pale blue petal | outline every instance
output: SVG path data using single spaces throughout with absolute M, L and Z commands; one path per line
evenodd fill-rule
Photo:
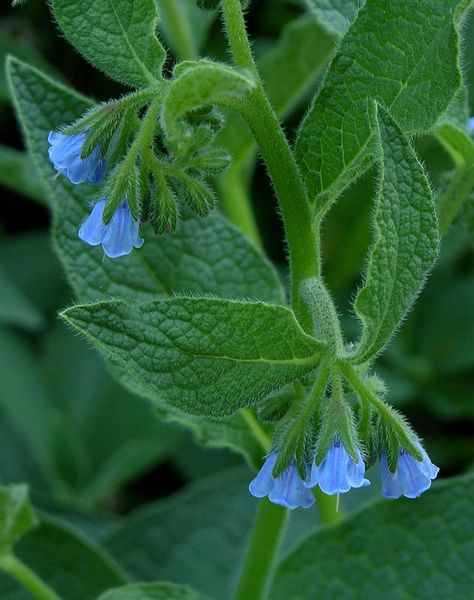
M 262 498 L 268 495 L 273 487 L 274 481 L 272 474 L 278 455 L 276 452 L 272 452 L 266 459 L 262 467 L 255 478 L 252 481 L 249 486 L 249 490 L 252 495 L 257 498 Z
M 318 466 L 313 464 L 309 480 L 304 484 L 308 487 L 313 487 L 317 484 L 325 494 L 332 495 L 348 492 L 352 488 L 357 488 L 371 484 L 365 477 L 364 479 L 365 467 L 360 451 L 358 463 L 354 462 L 339 439 L 336 439 L 327 454 L 322 463 Z
M 388 460 L 387 456 L 384 452 L 381 457 L 380 462 L 380 472 L 382 487 L 382 495 L 387 498 L 395 499 L 400 497 L 402 495 L 402 491 L 399 485 L 395 480 L 393 474 L 389 471 Z
M 55 169 L 65 176 L 69 178 L 72 183 L 77 184 L 87 181 L 91 183 L 98 183 L 103 177 L 106 169 L 107 163 L 106 159 L 101 158 L 99 149 L 97 146 L 90 155 L 84 159 L 81 158 L 81 153 L 86 136 L 85 132 L 69 136 L 54 132 L 49 133 L 48 140 L 50 144 L 49 153 L 49 157 Z
M 105 199 L 100 199 L 94 206 L 88 218 L 84 221 L 79 230 L 78 235 L 81 240 L 92 246 L 102 244 L 107 228 L 103 221 L 103 213 L 105 205 Z
M 467 126 L 466 124 L 467 132 L 470 134 L 474 133 L 474 117 L 472 117 L 467 120 Z
M 304 483 L 299 474 L 295 463 L 291 463 L 279 477 L 274 482 L 273 488 L 268 495 L 269 500 L 274 503 L 293 510 L 299 507 L 308 508 L 315 502 L 314 497 L 310 490 L 305 487 Z
M 419 444 L 418 446 L 423 457 L 422 461 L 418 461 L 405 450 L 401 449 L 399 453 L 397 467 L 395 473 L 391 473 L 388 468 L 386 455 L 382 456 L 381 463 L 381 469 L 382 483 L 386 482 L 385 489 L 382 487 L 382 494 L 387 497 L 398 497 L 403 494 L 406 498 L 417 498 L 431 486 L 431 480 L 436 478 L 439 470 L 431 461 L 423 448 Z
M 124 204 L 117 208 L 107 228 L 102 244 L 103 249 L 106 255 L 110 258 L 117 258 L 131 253 L 134 246 L 136 224 L 133 221 L 128 206 Z

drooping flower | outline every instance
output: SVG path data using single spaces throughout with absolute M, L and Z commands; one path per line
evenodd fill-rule
M 389 470 L 387 454 L 382 454 L 380 462 L 380 469 L 382 485 L 382 495 L 388 498 L 398 498 L 402 495 L 408 498 L 417 498 L 431 486 L 431 480 L 435 479 L 440 469 L 432 463 L 425 450 L 418 443 L 418 447 L 423 457 L 422 461 L 419 461 L 402 448 L 399 453 L 396 471 L 393 473 Z
M 473 134 L 474 132 L 474 117 L 470 117 L 467 121 L 466 127 L 468 134 Z
M 129 254 L 134 248 L 140 248 L 145 241 L 139 237 L 139 223 L 133 220 L 131 213 L 126 202 L 122 203 L 116 210 L 112 217 L 111 221 L 106 225 L 103 220 L 103 215 L 106 202 L 105 198 L 101 198 L 94 206 L 88 218 L 84 221 L 79 230 L 78 235 L 81 240 L 93 246 L 101 244 L 106 255 L 110 258 L 115 258 Z
M 340 438 L 337 436 L 322 462 L 319 466 L 313 463 L 309 479 L 304 483 L 308 487 L 315 487 L 317 484 L 325 494 L 332 495 L 348 492 L 352 488 L 358 488 L 371 484 L 368 480 L 364 478 L 365 472 L 365 465 L 359 450 L 358 453 L 358 460 L 356 463 L 347 452 Z
M 278 452 L 273 452 L 266 458 L 265 462 L 257 475 L 252 481 L 249 486 L 249 490 L 252 495 L 257 498 L 264 498 L 266 495 L 271 502 L 293 510 L 299 507 L 308 508 L 315 502 L 314 497 L 310 490 L 305 487 L 294 461 L 290 463 L 283 473 L 274 479 L 272 472 L 278 458 Z
M 50 132 L 48 137 L 48 141 L 50 145 L 49 152 L 49 157 L 55 169 L 65 176 L 74 184 L 79 184 L 86 181 L 93 184 L 100 182 L 105 172 L 107 161 L 105 158 L 101 158 L 99 147 L 96 147 L 90 155 L 85 158 L 81 158 L 81 153 L 86 136 L 85 132 L 73 135 L 64 135 L 60 133 Z

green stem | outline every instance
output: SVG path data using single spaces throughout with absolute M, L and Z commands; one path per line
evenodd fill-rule
M 26 565 L 13 554 L 0 555 L 0 567 L 13 578 L 15 579 L 25 588 L 38 600 L 61 600 L 61 598 L 41 579 Z
M 198 49 L 196 45 L 191 24 L 181 3 L 176 0 L 160 0 L 160 8 L 163 16 L 163 20 L 167 25 L 169 42 L 178 58 L 182 60 L 193 60 L 197 58 L 198 54 Z
M 310 333 L 312 323 L 309 311 L 301 297 L 300 290 L 302 282 L 319 274 L 319 257 L 316 238 L 311 222 L 311 214 L 304 185 L 295 158 L 277 117 L 260 83 L 244 102 L 235 105 L 247 121 L 258 144 L 272 180 L 278 200 L 284 224 L 289 253 L 291 277 L 292 306 L 303 328 Z M 222 7 L 227 35 L 234 59 L 237 66 L 249 69 L 256 73 L 256 69 L 246 32 L 240 0 L 222 0 Z
M 288 510 L 270 503 L 267 499 L 263 499 L 260 504 L 253 530 L 253 534 L 235 595 L 235 600 L 261 600 L 266 597 L 271 579 L 273 574 L 275 561 L 287 522 Z

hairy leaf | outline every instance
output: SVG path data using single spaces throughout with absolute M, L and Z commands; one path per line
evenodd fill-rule
M 469 596 L 474 585 L 474 576 L 471 565 L 474 554 L 473 506 L 470 500 L 474 492 L 474 476 L 468 475 L 436 485 L 429 493 L 417 500 L 384 501 L 369 506 L 338 526 L 322 530 L 304 540 L 297 549 L 280 564 L 270 594 L 271 600 L 334 600 L 357 600 L 361 598 L 378 598 L 382 593 L 385 600 L 398 600 L 402 598 L 450 598 L 458 600 Z
M 179 64 L 175 70 L 175 78 L 169 87 L 163 102 L 161 121 L 166 133 L 169 138 L 177 140 L 182 136 L 183 129 L 178 123 L 187 113 L 214 104 L 220 104 L 230 97 L 237 98 L 242 96 L 255 87 L 255 81 L 252 75 L 245 71 L 239 71 L 227 65 L 204 60 L 195 62 L 189 61 Z
M 316 203 L 316 210 L 322 213 L 350 182 L 371 164 L 370 154 L 374 151 L 372 141 L 375 131 L 374 98 L 385 105 L 405 132 L 417 132 L 429 130 L 445 110 L 458 89 L 461 81 L 458 62 L 459 42 L 454 20 L 460 10 L 468 5 L 466 0 L 448 0 L 441 2 L 410 0 L 368 0 L 343 40 L 329 70 L 324 83 L 301 127 L 297 142 L 297 155 L 310 196 Z
M 428 272 L 432 267 L 437 256 L 439 240 L 436 212 L 430 188 L 422 167 L 409 143 L 396 124 L 384 109 L 378 108 L 378 137 L 380 170 L 374 221 L 374 242 L 369 257 L 364 285 L 357 295 L 354 305 L 356 312 L 363 324 L 362 336 L 354 357 L 357 362 L 365 362 L 381 351 L 409 309 L 422 288 Z
M 103 353 L 122 364 L 133 379 L 159 399 L 190 414 L 213 417 L 230 416 L 240 408 L 255 404 L 267 393 L 313 370 L 319 361 L 321 346 L 316 340 L 305 335 L 297 323 L 293 313 L 283 307 L 218 299 L 177 297 L 138 304 L 127 304 L 121 301 L 100 303 L 73 307 L 62 313 L 63 318 L 94 342 Z
M 136 87 L 140 87 L 152 84 L 161 77 L 161 69 L 165 59 L 165 50 L 155 35 L 158 18 L 157 3 L 153 0 L 132 1 L 128 0 L 52 0 L 51 4 L 56 20 L 67 38 L 84 57 L 111 77 L 122 83 Z
M 340 35 L 344 35 L 352 22 L 356 17 L 358 11 L 366 0 L 305 0 L 309 8 L 315 15 L 319 22 L 325 26 L 329 31 L 333 31 Z

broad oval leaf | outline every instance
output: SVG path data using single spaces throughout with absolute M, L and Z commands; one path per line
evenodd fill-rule
M 74 306 L 62 313 L 63 318 L 87 337 L 108 357 L 122 365 L 131 379 L 159 400 L 190 414 L 218 418 L 229 416 L 241 408 L 254 405 L 271 391 L 312 371 L 318 364 L 322 347 L 320 343 L 303 332 L 291 311 L 283 307 L 260 303 L 240 302 L 220 299 L 176 297 L 130 305 L 121 301 Z
M 164 48 L 156 37 L 156 30 L 158 18 L 158 12 L 155 0 L 142 0 L 135 2 L 128 0 L 52 0 L 51 5 L 56 19 L 66 37 L 84 57 L 111 77 L 122 83 L 136 87 L 142 87 L 152 84 L 161 78 L 161 71 L 166 55 Z
M 335 527 L 322 529 L 304 540 L 295 551 L 280 564 L 269 597 L 273 600 L 355 600 L 361 598 L 383 598 L 387 600 L 398 600 L 402 598 L 469 598 L 474 586 L 474 573 L 471 562 L 474 557 L 473 530 L 474 509 L 471 500 L 474 493 L 474 475 L 467 475 L 435 485 L 429 494 L 416 500 L 381 501 L 371 505 Z
M 439 238 L 436 211 L 430 188 L 423 169 L 408 141 L 403 135 L 398 126 L 384 109 L 378 108 L 378 136 L 380 170 L 374 221 L 374 242 L 369 256 L 364 285 L 357 295 L 354 305 L 356 312 L 363 324 L 362 338 L 352 360 L 361 363 L 369 360 L 382 350 L 398 326 L 416 298 L 424 284 L 428 271 L 432 268 L 438 253 Z
M 374 150 L 371 144 L 375 131 L 374 98 L 386 106 L 405 132 L 417 132 L 429 130 L 445 110 L 459 88 L 461 81 L 459 66 L 459 40 L 454 21 L 459 11 L 467 6 L 467 0 L 448 0 L 441 2 L 410 0 L 368 0 L 344 38 L 330 67 L 324 83 L 301 127 L 297 142 L 297 155 L 310 198 L 316 201 L 316 209 L 323 212 L 351 181 L 371 164 L 370 154 Z

